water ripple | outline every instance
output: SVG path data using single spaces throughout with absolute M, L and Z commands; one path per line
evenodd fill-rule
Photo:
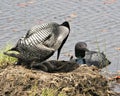
M 112 63 L 109 67 L 110 70 L 113 71 L 117 69 L 120 70 L 120 67 L 118 67 L 118 64 L 120 56 L 120 51 L 116 50 L 116 48 L 120 47 L 120 26 L 120 2 L 118 2 L 118 0 L 115 1 L 117 2 L 105 2 L 105 0 L 53 0 L 42 0 L 44 1 L 38 0 L 3 0 L 3 2 L 1 2 L 0 11 L 0 48 L 1 48 L 7 44 L 5 43 L 11 42 L 15 44 L 19 38 L 25 34 L 31 27 L 37 24 L 41 24 L 41 23 L 54 21 L 55 22 L 61 23 L 65 20 L 70 20 L 71 30 L 70 36 L 69 37 L 62 50 L 61 58 L 59 59 L 68 59 L 65 54 L 69 53 L 74 54 L 74 46 L 76 42 L 80 41 L 84 41 L 88 43 L 88 47 L 92 50 L 99 50 L 104 51 Z M 52 57 L 52 58 L 56 57 L 56 54 Z

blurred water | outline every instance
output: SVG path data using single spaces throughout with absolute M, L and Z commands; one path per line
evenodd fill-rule
M 74 46 L 76 42 L 81 41 L 85 41 L 88 45 L 89 49 L 93 50 L 97 50 L 104 51 L 112 63 L 111 65 L 107 67 L 107 70 L 113 72 L 120 70 L 120 65 L 119 67 L 120 62 L 119 57 L 120 59 L 120 50 L 115 49 L 120 47 L 120 17 L 120 1 L 118 0 L 42 0 L 0 0 L 0 48 L 2 48 L 8 43 L 10 43 L 15 44 L 19 38 L 23 36 L 32 26 L 46 22 L 54 22 L 61 23 L 66 20 L 70 21 L 71 28 L 71 32 L 69 37 L 62 50 L 61 54 L 60 59 L 64 59 L 68 60 L 69 57 L 66 56 L 67 53 L 74 54 Z M 56 58 L 56 53 L 55 55 L 51 58 Z

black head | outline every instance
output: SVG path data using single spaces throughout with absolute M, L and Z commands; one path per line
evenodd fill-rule
M 87 49 L 87 44 L 84 42 L 78 42 L 77 44 L 76 42 L 75 49 L 75 56 L 78 57 L 84 58 L 83 57 L 85 56 L 85 52 L 90 50 Z
M 68 21 L 66 21 L 61 24 L 61 25 L 67 27 L 70 31 L 70 26 Z

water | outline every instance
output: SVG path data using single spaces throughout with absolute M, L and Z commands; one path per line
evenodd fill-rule
M 71 28 L 71 32 L 69 37 L 62 50 L 61 54 L 60 59 L 64 59 L 68 60 L 69 57 L 66 56 L 66 54 L 74 54 L 74 45 L 79 41 L 85 41 L 88 45 L 89 49 L 93 50 L 97 50 L 104 51 L 108 58 L 112 63 L 111 65 L 107 67 L 107 70 L 111 72 L 115 72 L 119 70 L 120 70 L 120 65 L 119 67 L 120 62 L 119 57 L 120 59 L 120 50 L 115 49 L 120 47 L 120 17 L 120 1 L 118 0 L 42 0 L 0 0 L 0 49 L 2 49 L 6 44 L 10 43 L 15 44 L 19 38 L 26 34 L 27 30 L 28 30 L 33 26 L 37 24 L 39 24 L 47 22 L 54 22 L 61 23 L 66 20 L 70 21 Z M 56 54 L 51 58 L 56 58 Z

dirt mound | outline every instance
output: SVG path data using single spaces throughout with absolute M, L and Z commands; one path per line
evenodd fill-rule
M 3 69 L 0 69 L 0 96 L 109 96 L 109 89 L 107 80 L 102 76 L 99 74 L 99 70 L 95 67 L 93 66 L 89 67 L 84 65 L 85 66 L 80 66 L 76 69 L 70 72 L 69 72 L 49 73 L 38 70 L 34 70 L 26 69 L 26 68 L 22 66 L 18 66 L 10 65 Z

